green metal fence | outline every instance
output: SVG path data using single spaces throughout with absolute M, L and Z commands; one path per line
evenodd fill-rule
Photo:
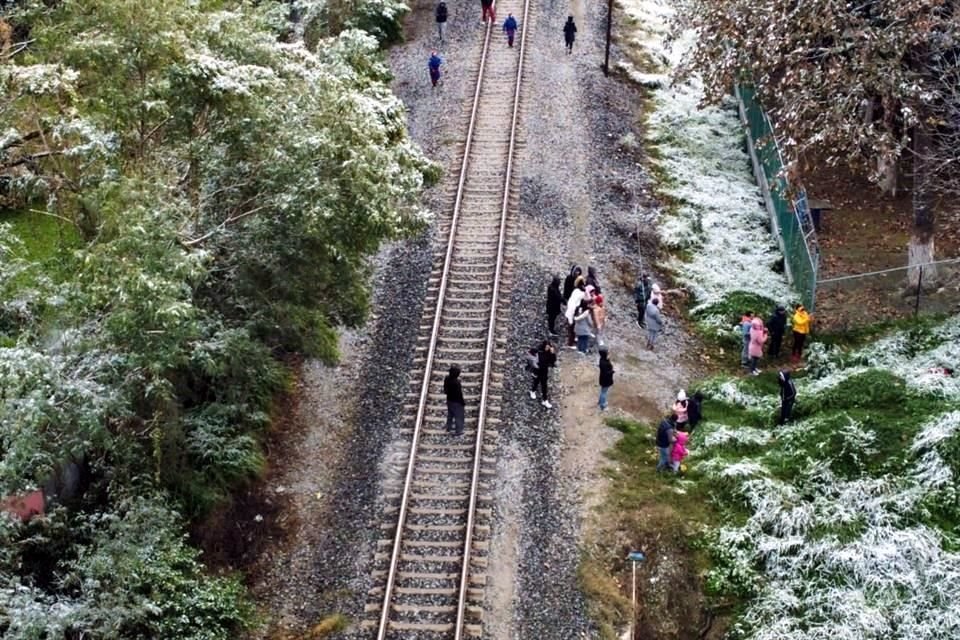
M 741 113 L 749 130 L 749 141 L 766 184 L 773 210 L 772 214 L 784 256 L 787 275 L 808 310 L 814 310 L 819 262 L 819 251 L 805 191 L 801 185 L 790 185 L 786 177 L 785 166 L 781 152 L 768 117 L 756 100 L 753 88 L 746 86 L 737 86 L 736 92 L 741 108 Z

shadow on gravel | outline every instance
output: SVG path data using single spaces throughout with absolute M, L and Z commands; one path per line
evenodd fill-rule
M 269 466 L 262 476 L 234 493 L 202 520 L 194 524 L 189 531 L 191 542 L 203 551 L 202 561 L 214 572 L 242 571 L 248 584 L 253 584 L 258 578 L 250 572 L 257 559 L 271 547 L 282 546 L 296 526 L 296 513 L 287 508 L 290 501 L 288 496 L 267 490 L 277 469 Z M 302 436 L 304 428 L 298 417 L 298 387 L 294 386 L 276 398 L 270 430 L 262 443 L 266 459 L 282 462 Z M 303 363 L 299 357 L 289 357 L 287 364 L 292 380 L 299 380 Z

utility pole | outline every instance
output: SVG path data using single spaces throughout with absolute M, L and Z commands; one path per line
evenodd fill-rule
M 611 40 L 612 18 L 613 0 L 608 0 L 608 11 L 606 29 L 606 37 L 605 58 L 603 66 L 604 75 L 609 76 L 609 61 Z
M 645 561 L 646 557 L 642 551 L 634 551 L 629 553 L 627 560 L 632 561 L 632 612 L 629 627 L 629 639 L 633 640 L 635 636 L 635 631 L 634 626 L 636 618 L 636 573 L 637 563 Z

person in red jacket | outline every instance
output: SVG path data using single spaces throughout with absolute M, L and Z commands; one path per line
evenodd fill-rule
M 482 16 L 481 21 L 486 22 L 488 15 L 491 23 L 495 23 L 495 13 L 494 0 L 481 0 L 482 12 Z

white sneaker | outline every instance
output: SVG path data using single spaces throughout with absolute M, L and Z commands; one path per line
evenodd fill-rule
M 533 391 L 529 391 L 529 395 L 531 399 L 536 399 L 536 393 Z
M 759 369 L 755 369 L 750 373 L 755 376 L 759 376 L 761 372 Z
M 549 409 L 552 408 L 552 404 L 547 400 L 545 400 L 541 402 L 542 406 Z

